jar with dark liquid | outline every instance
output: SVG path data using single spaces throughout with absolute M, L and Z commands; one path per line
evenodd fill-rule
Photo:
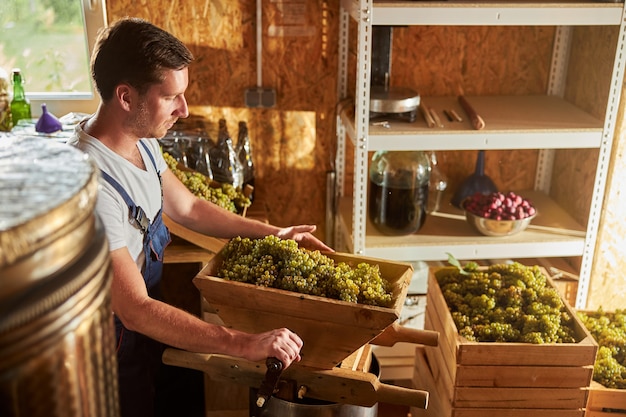
M 427 154 L 421 151 L 377 151 L 372 158 L 369 173 L 370 182 L 369 199 L 369 216 L 371 221 L 380 232 L 387 235 L 407 235 L 417 232 L 424 224 L 427 213 L 429 177 L 431 168 Z

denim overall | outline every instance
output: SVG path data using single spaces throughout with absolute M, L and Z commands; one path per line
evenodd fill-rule
M 154 411 L 155 383 L 161 363 L 161 358 L 164 347 L 162 344 L 139 333 L 126 329 L 119 319 L 115 316 L 115 325 L 116 333 L 121 415 L 125 417 L 153 417 Z M 119 192 L 129 208 L 129 220 L 143 232 L 143 250 L 145 257 L 145 263 L 142 274 L 150 297 L 156 299 L 161 299 L 159 286 L 161 279 L 163 267 L 163 256 L 165 248 L 171 241 L 170 233 L 162 220 L 162 207 L 151 223 L 142 208 L 136 205 L 127 193 L 118 182 L 105 172 L 101 171 L 103 178 Z M 154 159 L 147 146 L 140 141 L 154 166 L 161 184 L 161 196 L 163 199 L 162 181 Z

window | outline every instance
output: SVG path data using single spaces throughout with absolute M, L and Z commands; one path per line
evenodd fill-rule
M 92 113 L 97 108 L 98 96 L 94 89 L 90 75 L 89 60 L 99 29 L 106 25 L 106 13 L 105 0 L 1 0 L 0 5 L 0 66 L 10 75 L 13 68 L 20 68 L 24 77 L 26 93 L 31 102 L 33 118 L 41 114 L 41 104 L 45 102 L 52 113 L 59 116 L 72 112 Z

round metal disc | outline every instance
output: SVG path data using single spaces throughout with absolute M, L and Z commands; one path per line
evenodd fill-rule
M 370 111 L 380 113 L 403 113 L 416 110 L 420 102 L 420 97 L 417 92 L 411 89 L 403 87 L 390 87 L 386 89 L 381 86 L 374 86 L 371 88 L 370 103 Z

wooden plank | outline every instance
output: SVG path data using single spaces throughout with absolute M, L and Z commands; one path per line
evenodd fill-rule
M 223 247 L 227 243 L 227 239 L 220 239 L 201 234 L 191 230 L 175 222 L 165 214 L 163 214 L 163 219 L 164 223 L 172 233 L 201 248 L 206 249 L 213 253 L 218 253 Z
M 164 259 L 164 263 L 207 263 L 215 254 L 209 250 L 198 247 L 194 245 L 169 245 L 165 250 Z
M 580 409 L 585 407 L 587 396 L 587 390 L 583 388 L 530 388 L 520 387 L 510 388 L 456 387 L 452 406 L 460 408 L 507 408 L 538 409 Z
M 429 371 L 440 397 L 451 403 L 454 396 L 455 379 L 446 371 L 449 367 L 449 364 L 441 353 L 441 351 L 435 348 L 425 347 L 424 351 L 428 366 Z M 416 367 L 415 372 L 420 372 Z M 455 361 L 451 365 L 455 367 Z
M 419 346 L 416 348 L 415 361 L 415 370 L 412 382 L 414 388 L 424 390 L 429 392 L 429 403 L 427 409 L 423 410 L 411 407 L 411 417 L 440 417 L 451 416 L 452 412 L 451 402 L 449 398 L 444 396 L 438 388 L 431 371 L 431 367 L 426 357 L 425 350 L 426 348 Z
M 532 417 L 582 417 L 586 414 L 584 409 L 533 409 L 495 408 L 488 409 L 486 408 L 455 408 L 452 414 L 452 417 L 483 417 L 487 416 L 508 417 L 528 417 L 532 414 Z
M 491 387 L 540 387 L 563 388 L 578 388 L 587 386 L 592 376 L 593 366 L 579 367 L 549 366 L 512 366 L 500 365 L 496 366 L 462 365 L 457 368 L 457 373 L 455 382 L 456 386 Z
M 447 318 L 449 311 L 441 292 L 431 291 L 433 277 L 429 276 L 428 281 L 427 303 L 425 315 L 425 328 L 431 330 L 440 331 L 440 353 L 443 357 L 443 361 L 436 361 L 445 365 L 444 369 L 447 371 L 451 380 L 455 379 L 457 359 L 457 342 L 458 332 L 455 325 L 450 325 L 450 321 Z M 429 358 L 433 351 L 428 349 L 426 352 Z M 434 370 L 434 376 L 438 377 L 437 370 Z
M 608 409 L 615 410 L 619 410 L 621 412 L 611 413 L 611 416 L 617 417 L 626 415 L 626 390 L 620 389 L 615 389 L 607 388 L 600 384 L 594 381 L 592 381 L 589 388 L 589 394 L 586 409 L 598 412 Z

